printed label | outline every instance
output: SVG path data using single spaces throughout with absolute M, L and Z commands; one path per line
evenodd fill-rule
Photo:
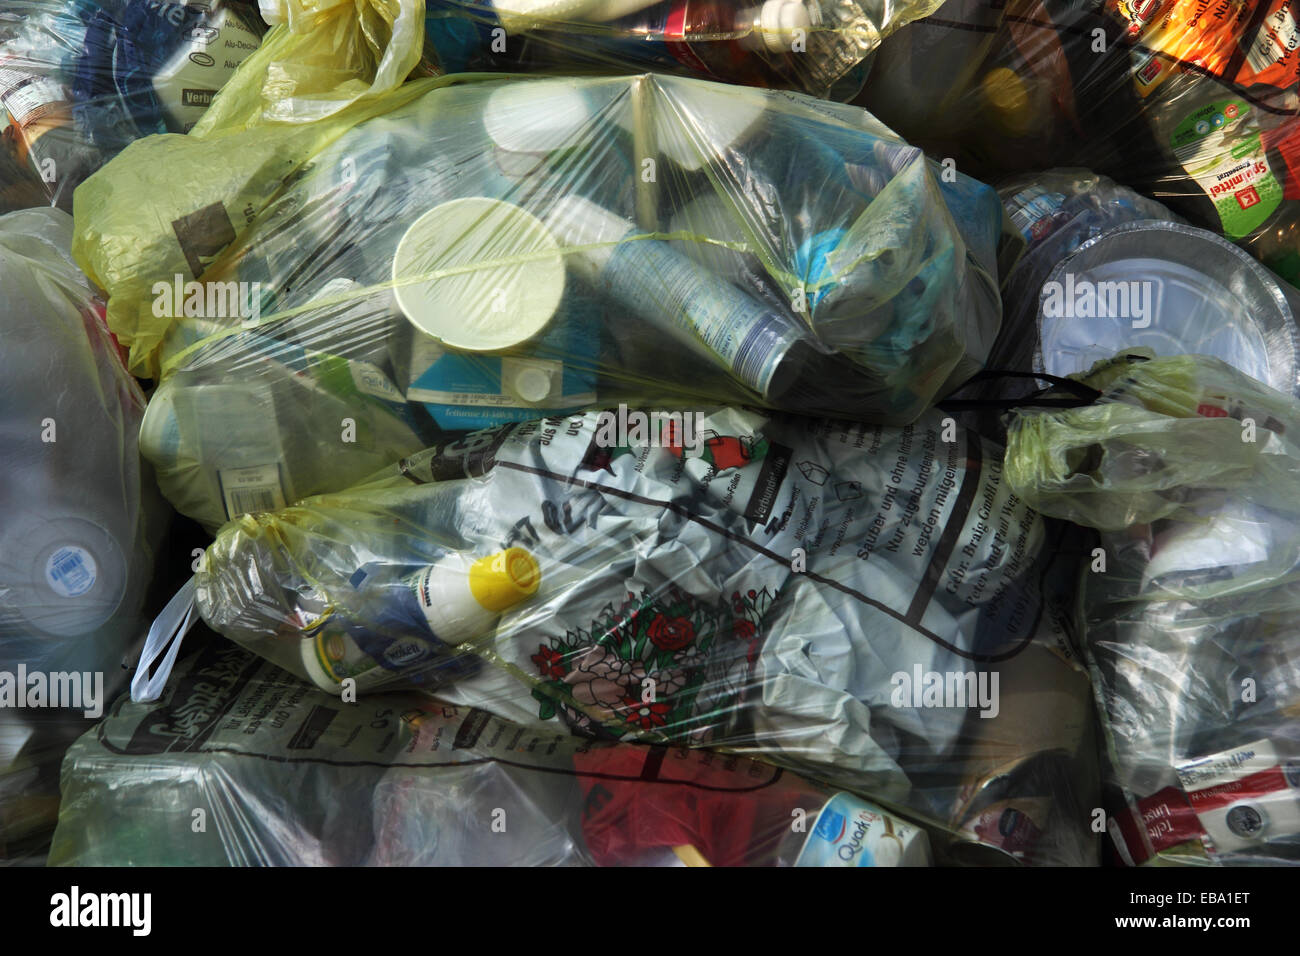
M 95 584 L 97 573 L 95 561 L 89 552 L 79 546 L 63 546 L 54 551 L 47 560 L 45 570 L 46 581 L 53 591 L 63 597 L 78 597 L 89 591 Z
M 267 464 L 259 466 L 220 470 L 218 475 L 226 511 L 227 518 L 232 519 L 243 514 L 278 510 L 284 508 L 286 504 L 278 464 Z
M 645 307 L 645 303 L 659 303 L 652 310 L 670 319 L 689 341 L 697 342 L 734 372 L 742 383 L 766 396 L 774 375 L 796 337 L 786 320 L 724 281 L 720 281 L 661 241 L 633 239 L 616 247 L 600 278 L 617 300 Z
M 45 115 L 55 105 L 67 100 L 61 84 L 49 79 L 30 75 L 9 68 L 0 68 L 0 102 L 16 125 L 23 126 Z
M 1038 186 L 1033 186 L 1015 195 L 1007 204 L 1012 224 L 1028 243 L 1036 241 L 1051 233 L 1053 218 L 1067 198 L 1064 194 L 1057 192 L 1050 192 Z
M 1283 189 L 1270 166 L 1258 132 L 1248 132 L 1245 123 L 1251 109 L 1245 100 L 1219 100 L 1203 106 L 1188 116 L 1176 127 L 1171 140 L 1172 149 L 1178 161 L 1214 204 L 1227 238 L 1238 239 L 1250 235 L 1272 215 L 1283 199 Z
M 833 797 L 823 808 L 795 863 L 796 867 L 893 867 L 907 865 L 929 865 L 928 840 L 924 832 L 849 794 L 841 793 Z
M 1205 830 L 1213 849 L 1219 852 L 1232 852 L 1253 848 L 1274 839 L 1300 833 L 1300 760 L 1282 761 L 1272 743 L 1267 739 L 1188 762 L 1176 768 L 1190 804 Z

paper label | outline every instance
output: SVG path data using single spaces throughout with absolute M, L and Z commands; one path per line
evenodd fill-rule
M 45 570 L 46 581 L 53 591 L 63 597 L 79 597 L 94 587 L 97 575 L 96 563 L 89 552 L 79 546 L 64 546 L 55 550 L 47 560 Z
M 272 511 L 284 508 L 286 503 L 278 465 L 273 463 L 259 466 L 220 470 L 218 474 L 225 506 L 227 518 L 232 519 L 246 513 Z
M 58 104 L 65 102 L 67 98 L 60 84 L 50 79 L 32 75 L 8 68 L 0 68 L 0 102 L 9 114 L 13 123 L 21 127 L 42 117 Z
M 1274 839 L 1300 833 L 1300 761 L 1283 762 L 1270 740 L 1260 740 L 1237 748 L 1187 762 L 1176 768 L 1190 803 L 1216 852 L 1231 852 L 1253 848 Z

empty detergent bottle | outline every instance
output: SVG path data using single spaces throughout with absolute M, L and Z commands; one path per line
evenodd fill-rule
M 454 552 L 421 569 L 398 569 L 380 564 L 359 568 L 350 581 L 356 595 L 355 607 L 327 609 L 302 642 L 301 672 L 323 689 L 335 692 L 345 679 L 354 679 L 359 690 L 391 679 L 392 672 L 401 672 L 410 683 L 431 686 L 476 671 L 478 657 L 457 651 L 457 645 L 492 635 L 499 615 L 535 595 L 542 577 L 537 560 L 524 548 L 514 547 L 474 561 Z

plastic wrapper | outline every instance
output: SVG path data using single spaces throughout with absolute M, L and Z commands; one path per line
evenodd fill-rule
M 195 124 L 225 81 L 258 45 L 263 28 L 254 8 L 238 1 L 197 4 L 147 2 L 143 0 L 17 0 L 0 12 L 0 122 L 4 122 L 0 160 L 0 211 L 52 203 L 70 211 L 75 187 L 131 141 L 154 133 L 185 132 Z
M 1182 224 L 1164 207 L 1108 180 L 1081 170 L 1060 170 L 1012 180 L 999 188 L 1014 234 L 1002 251 L 1004 264 L 1017 243 L 1024 251 L 1006 278 L 1003 291 L 1007 320 L 988 363 L 996 369 L 1025 369 L 1061 376 L 1082 373 L 1122 348 L 1149 348 L 1159 355 L 1205 354 L 1215 356 L 1273 388 L 1289 393 L 1300 392 L 1300 292 L 1215 233 Z M 1012 393 L 1004 382 L 998 385 L 1001 398 Z
M 555 72 L 675 72 L 724 82 L 798 90 L 813 95 L 849 99 L 860 89 L 869 69 L 869 57 L 885 35 L 939 7 L 942 0 L 754 0 L 747 2 L 661 0 L 428 0 L 425 30 L 438 63 L 446 72 L 540 70 Z
M 194 579 L 198 611 L 216 631 L 343 698 L 390 686 L 418 685 L 459 706 L 476 707 L 515 722 L 588 737 L 714 748 L 766 760 L 893 804 L 941 828 L 974 855 L 1036 863 L 1091 863 L 1097 852 L 1087 823 L 1097 792 L 1087 679 L 1073 653 L 1064 615 L 1076 557 L 1066 527 L 1049 528 L 1001 482 L 1001 450 L 931 415 L 901 430 L 726 410 L 676 417 L 627 409 L 503 426 L 412 456 L 349 491 L 313 498 L 278 512 L 247 515 L 221 529 Z
M 220 251 L 233 241 L 305 160 L 361 120 L 406 101 L 399 87 L 421 63 L 423 7 L 415 0 L 362 0 L 356 3 L 305 4 L 292 0 L 264 4 L 263 16 L 276 24 L 256 51 L 240 64 L 203 117 L 187 135 L 156 135 L 134 142 L 77 190 L 74 214 L 78 225 L 73 254 L 88 276 L 108 294 L 108 326 L 129 351 L 129 368 L 141 377 L 157 378 L 156 350 L 167 325 L 155 315 L 154 282 L 195 279 Z
M 0 680 L 0 859 L 18 858 L 51 826 L 58 798 L 57 773 L 63 749 L 106 709 L 124 678 L 124 655 L 148 628 L 141 610 L 166 512 L 135 445 L 145 400 L 102 323 L 103 304 L 70 259 L 72 219 L 62 212 L 44 207 L 0 216 L 0 362 L 0 458 L 4 463 L 0 492 Z
M 1300 475 L 1300 405 L 1214 358 L 1199 356 L 1153 358 L 1149 352 L 1099 365 L 1085 380 L 1105 393 L 1096 405 L 1064 411 L 1021 411 L 1009 427 L 1006 480 L 1032 507 L 1101 530 L 1101 546 L 1080 584 L 1085 640 L 1107 736 L 1112 782 L 1123 798 L 1112 810 L 1111 835 L 1122 858 L 1130 863 L 1293 864 L 1300 860 L 1300 645 L 1296 632 L 1297 506 Z
M 163 700 L 154 706 L 119 701 L 99 729 L 79 739 L 63 765 L 64 799 L 50 857 L 51 865 L 338 865 L 531 866 L 558 865 L 871 866 L 928 865 L 933 859 L 925 830 L 859 796 L 834 790 L 752 759 L 689 750 L 592 741 L 511 723 L 480 710 L 453 707 L 413 692 L 378 694 L 347 705 L 224 641 L 213 641 L 182 664 Z
M 962 176 L 953 181 L 861 111 L 796 96 L 668 77 L 492 80 L 449 85 L 438 79 L 409 104 L 360 125 L 314 156 L 249 229 L 190 286 L 164 280 L 154 288 L 152 324 L 164 329 L 162 380 L 144 447 L 170 500 L 210 528 L 246 510 L 281 506 L 306 495 L 339 489 L 441 435 L 610 403 L 743 403 L 901 424 L 915 419 L 945 387 L 977 370 L 998 329 L 994 248 L 1001 211 L 992 190 Z M 227 492 L 238 485 L 260 493 L 239 504 Z
M 903 28 L 883 43 L 861 102 L 905 136 L 977 176 L 992 179 L 1064 165 L 1084 165 L 1155 198 L 1192 223 L 1226 236 L 1293 284 L 1300 280 L 1300 246 L 1296 232 L 1300 178 L 1297 173 L 1298 28 L 1289 0 L 1232 0 L 1211 4 L 1190 0 L 1148 3 L 1125 0 L 949 0 L 934 16 Z

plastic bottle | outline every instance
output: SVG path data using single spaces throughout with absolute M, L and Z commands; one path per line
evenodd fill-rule
M 776 402 L 786 393 L 802 371 L 798 346 L 804 337 L 791 320 L 710 272 L 660 240 L 634 238 L 642 232 L 637 226 L 581 197 L 569 196 L 558 200 L 546 216 L 547 225 L 563 245 L 572 247 L 567 259 L 569 268 L 606 293 L 610 298 L 727 368 L 743 385 Z
M 500 614 L 536 594 L 542 576 L 536 559 L 525 549 L 514 547 L 469 563 L 457 553 L 414 572 L 394 576 L 391 567 L 363 567 L 354 574 L 352 582 L 357 594 L 357 619 L 369 622 L 371 627 L 351 623 L 346 613 L 326 615 L 318 624 L 315 634 L 302 641 L 302 660 L 307 676 L 320 688 L 335 692 L 344 679 L 354 678 L 358 690 L 393 680 L 393 671 L 403 672 L 409 683 L 431 684 L 433 676 L 457 676 L 473 669 L 476 658 L 456 652 L 457 645 L 490 634 Z

